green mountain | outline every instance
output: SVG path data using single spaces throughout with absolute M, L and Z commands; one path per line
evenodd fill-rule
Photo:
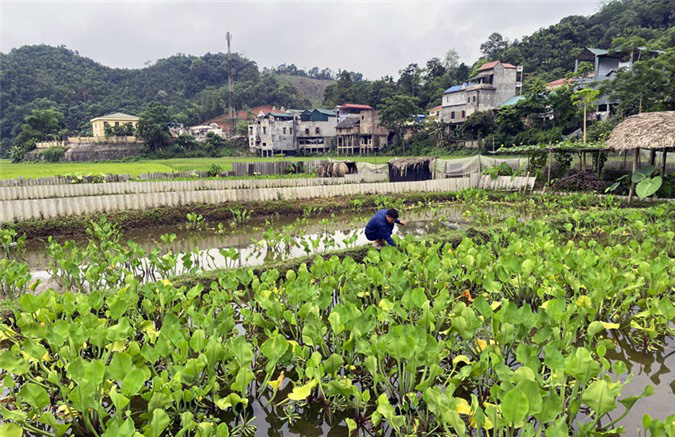
M 89 119 L 111 112 L 125 112 L 137 114 L 151 101 L 158 101 L 170 107 L 185 123 L 195 123 L 223 113 L 226 100 L 227 56 L 222 53 L 199 56 L 175 55 L 140 69 L 124 69 L 107 67 L 62 46 L 35 45 L 18 48 L 0 56 L 0 100 L 2 104 L 0 119 L 0 139 L 10 139 L 17 135 L 24 116 L 34 109 L 56 108 L 64 114 L 67 127 L 75 131 L 84 129 Z M 234 103 L 237 108 L 268 104 L 290 107 L 305 107 L 310 105 L 289 82 L 278 79 L 274 74 L 261 74 L 255 62 L 235 54 L 233 60 Z
M 617 44 L 628 42 L 664 50 L 675 45 L 675 0 L 614 0 L 604 4 L 598 12 L 589 16 L 568 16 L 558 23 L 539 30 L 528 36 L 496 49 L 494 56 L 516 65 L 523 65 L 525 72 L 543 74 L 552 79 L 562 77 L 565 72 L 573 70 L 576 57 L 584 47 L 615 48 Z

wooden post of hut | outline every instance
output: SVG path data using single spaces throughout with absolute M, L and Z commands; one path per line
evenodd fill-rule
M 663 148 L 662 151 L 662 159 L 660 173 L 661 177 L 664 177 L 666 172 L 667 154 L 667 152 L 666 148 Z
M 639 155 L 639 148 L 635 148 L 634 152 L 634 156 L 632 170 L 633 175 L 637 172 Z M 628 202 L 630 203 L 634 194 L 635 190 L 635 182 L 634 182 L 631 177 L 631 183 Z
M 551 178 L 551 169 L 552 165 L 553 155 L 552 149 L 549 149 L 548 158 L 547 186 L 550 186 Z

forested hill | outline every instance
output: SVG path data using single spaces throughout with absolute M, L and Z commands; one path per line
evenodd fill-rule
M 141 69 L 123 69 L 107 67 L 62 46 L 35 45 L 18 48 L 0 56 L 0 100 L 2 105 L 0 117 L 0 137 L 4 140 L 15 136 L 25 115 L 33 109 L 55 107 L 64 114 L 67 127 L 72 130 L 83 129 L 90 118 L 117 111 L 138 114 L 150 101 L 158 101 L 172 108 L 182 122 L 195 123 L 223 113 L 227 78 L 227 57 L 223 54 L 207 54 L 203 56 L 174 55 Z M 309 107 L 309 102 L 300 96 L 294 87 L 286 81 L 281 81 L 273 74 L 261 74 L 255 62 L 233 54 L 234 103 L 237 108 L 268 104 L 290 107 Z
M 509 42 L 498 38 L 488 41 L 480 47 L 486 57 L 498 58 L 516 65 L 523 65 L 526 72 L 547 73 L 551 79 L 562 77 L 564 72 L 574 68 L 574 60 L 581 49 L 585 47 L 612 48 L 619 46 L 650 46 L 654 48 L 664 49 L 675 46 L 675 0 L 616 0 L 605 3 L 599 11 L 587 17 L 581 16 L 570 16 L 563 19 L 558 23 L 541 29 L 519 41 Z

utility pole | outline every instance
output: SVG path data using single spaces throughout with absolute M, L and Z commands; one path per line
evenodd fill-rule
M 229 103 L 228 112 L 230 128 L 230 132 L 233 137 L 235 133 L 234 106 L 233 108 L 233 72 L 232 67 L 231 44 L 232 34 L 228 31 L 226 34 L 227 48 L 228 72 L 228 93 Z

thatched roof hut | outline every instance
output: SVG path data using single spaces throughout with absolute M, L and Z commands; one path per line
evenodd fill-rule
M 390 182 L 409 181 L 419 181 L 432 179 L 432 165 L 431 167 L 432 158 L 404 158 L 402 159 L 396 159 L 389 161 L 389 178 Z
M 656 150 L 662 150 L 660 175 L 665 175 L 667 159 L 667 150 L 675 147 L 675 111 L 664 111 L 638 114 L 627 118 L 616 126 L 612 132 L 608 141 L 608 147 L 620 151 L 634 150 L 633 167 L 633 173 L 637 172 L 640 149 L 651 149 L 650 164 L 655 164 Z M 635 191 L 635 182 L 632 182 L 629 194 L 629 202 Z
M 665 111 L 663 112 L 654 112 L 638 114 L 627 118 L 616 126 L 611 134 L 607 144 L 610 148 L 621 151 L 629 150 L 638 148 L 649 149 L 660 149 L 675 148 L 675 111 Z

